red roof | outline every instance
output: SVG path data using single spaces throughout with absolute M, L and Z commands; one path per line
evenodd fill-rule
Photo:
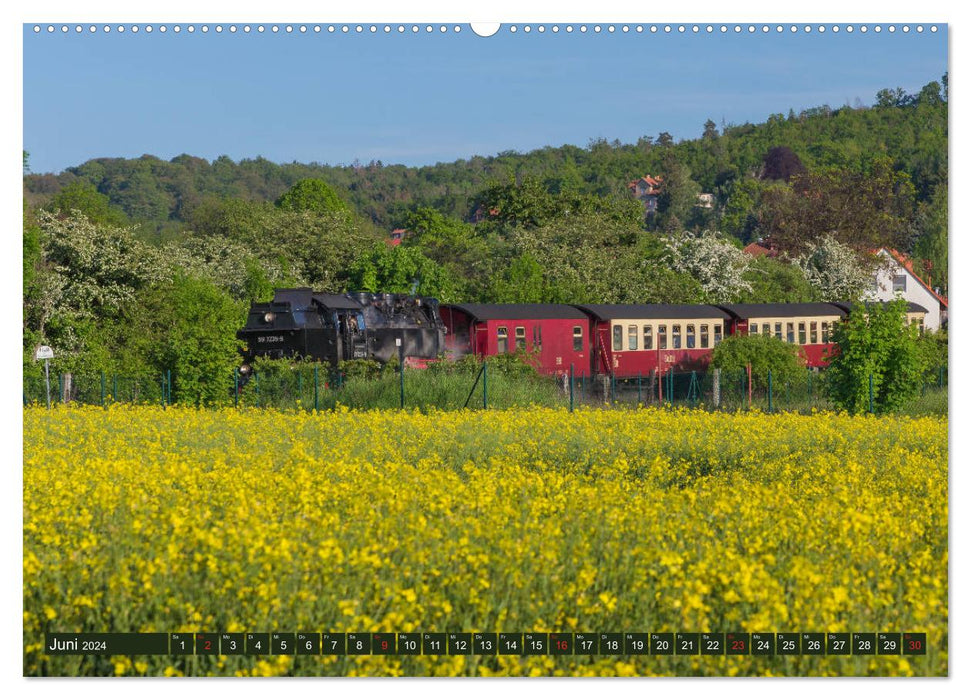
M 654 188 L 661 186 L 661 178 L 654 178 L 650 175 L 646 175 L 636 180 L 632 181 L 628 183 L 628 188 L 632 189 L 636 187 L 638 183 L 642 182 L 646 183 L 649 187 Z
M 743 252 L 754 257 L 761 257 L 769 254 L 770 250 L 767 248 L 762 246 L 757 243 L 753 242 L 743 248 Z
M 878 253 L 882 250 L 887 252 L 892 258 L 910 272 L 913 277 L 928 291 L 939 301 L 942 306 L 946 308 L 948 304 L 947 298 L 937 293 L 933 288 L 918 275 L 914 268 L 913 260 L 907 256 L 894 249 L 888 248 L 881 248 L 874 252 Z
M 395 228 L 391 233 L 389 237 L 386 242 L 391 246 L 395 246 L 399 245 L 402 241 L 404 237 L 407 232 L 406 229 L 400 228 Z

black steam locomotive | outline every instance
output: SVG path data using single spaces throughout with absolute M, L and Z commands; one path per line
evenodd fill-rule
M 244 342 L 241 374 L 248 375 L 255 357 L 308 359 L 336 365 L 341 360 L 370 359 L 385 363 L 398 353 L 401 345 L 406 359 L 428 360 L 437 358 L 445 349 L 445 328 L 440 318 L 437 299 L 399 294 L 371 293 L 363 292 L 339 294 L 318 293 L 309 288 L 277 289 L 272 302 L 252 304 L 246 325 L 236 336 Z

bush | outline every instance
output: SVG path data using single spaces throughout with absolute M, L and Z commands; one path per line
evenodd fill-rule
M 774 383 L 782 384 L 805 377 L 806 365 L 798 346 L 786 343 L 773 335 L 733 335 L 726 338 L 715 347 L 712 358 L 712 366 L 728 371 L 742 370 L 751 364 L 753 384 L 763 388 L 767 385 L 768 374 L 771 370 Z
M 830 394 L 836 406 L 853 413 L 860 413 L 870 409 L 871 382 L 873 412 L 884 413 L 899 409 L 919 394 L 933 353 L 923 347 L 917 328 L 906 323 L 906 301 L 900 299 L 886 304 L 855 305 L 845 322 L 837 326 L 832 338 L 839 347 L 839 353 L 832 359 L 828 373 Z

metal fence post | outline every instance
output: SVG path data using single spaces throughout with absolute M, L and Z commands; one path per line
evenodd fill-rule
M 484 359 L 483 364 L 482 374 L 483 384 L 483 409 L 488 409 L 488 401 L 487 394 L 488 396 L 487 384 L 487 363 Z
M 113 373 L 112 382 L 112 398 L 113 402 L 118 402 L 118 396 L 117 375 Z
M 399 344 L 398 348 L 399 352 L 399 378 L 400 400 L 400 408 L 404 410 L 405 404 L 404 379 L 404 348 L 403 344 Z
M 163 374 L 160 381 L 161 397 L 161 404 L 164 410 L 166 406 L 165 383 L 165 375 Z
M 638 402 L 638 406 L 640 406 L 642 402 L 641 381 L 642 376 L 639 370 L 637 380 Z
M 572 363 L 570 364 L 569 385 L 569 411 L 572 413 L 574 409 L 574 364 Z
M 101 408 L 106 408 L 106 381 L 105 372 L 101 370 L 100 375 L 101 403 Z
M 768 385 L 768 412 L 772 413 L 773 409 L 773 388 L 771 368 L 770 370 L 769 368 L 767 377 Z
M 720 368 L 714 368 L 712 374 L 712 402 L 714 407 L 718 408 L 720 404 Z
M 869 412 L 872 414 L 874 411 L 874 404 L 873 406 L 874 399 L 873 374 L 872 371 L 869 375 Z
M 314 410 L 317 411 L 319 407 L 319 365 L 314 365 Z

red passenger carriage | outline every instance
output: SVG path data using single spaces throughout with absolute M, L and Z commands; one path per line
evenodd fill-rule
M 609 374 L 619 377 L 645 376 L 654 373 L 662 375 L 668 372 L 704 371 L 709 364 L 713 347 L 723 338 L 726 322 L 731 317 L 723 309 L 708 305 L 626 305 L 608 304 L 604 305 L 576 305 L 590 317 L 593 359 L 592 366 L 594 374 Z
M 572 363 L 575 376 L 588 376 L 590 372 L 589 321 L 585 314 L 573 306 L 554 304 L 441 304 L 439 314 L 446 327 L 446 353 L 454 358 L 470 353 L 483 357 L 516 352 L 531 353 L 536 359 L 537 369 L 542 373 L 554 375 L 568 373 Z

